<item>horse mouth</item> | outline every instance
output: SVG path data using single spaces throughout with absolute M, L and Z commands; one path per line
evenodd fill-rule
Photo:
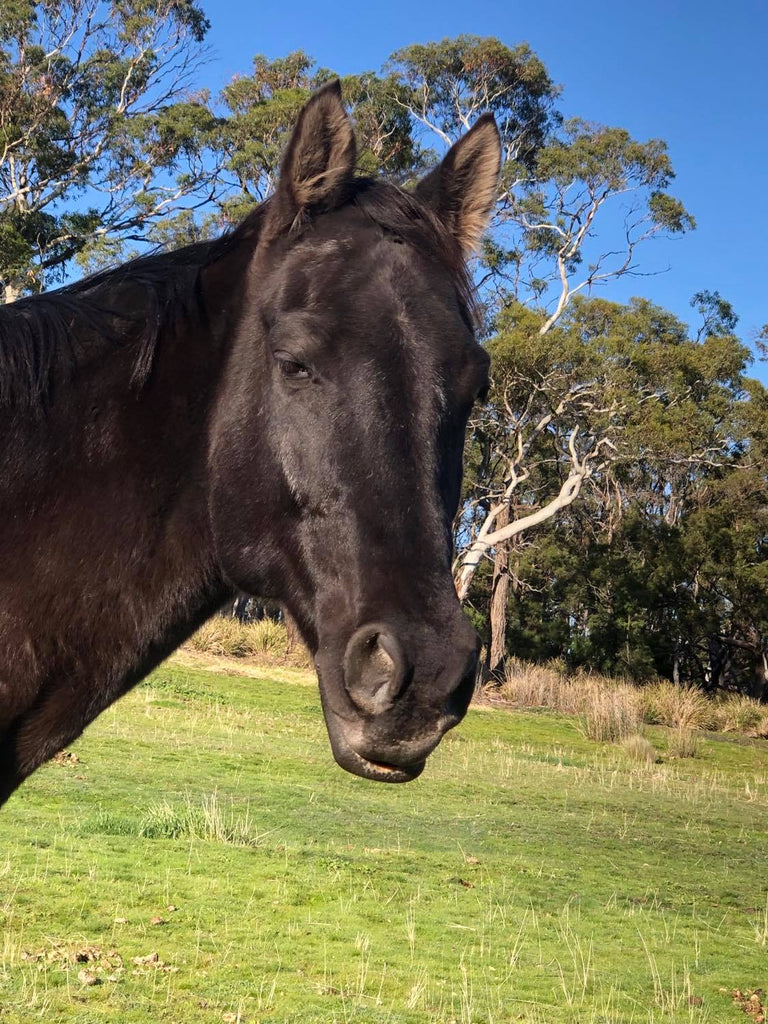
M 342 719 L 328 708 L 321 688 L 321 696 L 333 757 L 339 766 L 350 773 L 368 780 L 389 783 L 405 783 L 415 779 L 423 772 L 426 761 L 426 755 L 437 744 L 432 742 L 426 750 L 422 747 L 415 755 L 414 760 L 409 762 L 396 764 L 381 760 L 376 760 L 369 758 L 355 749 L 358 743 L 353 746 Z
M 397 766 L 370 760 L 359 754 L 346 744 L 343 750 L 332 745 L 334 757 L 338 764 L 347 771 L 353 774 L 369 780 L 390 783 L 401 783 L 413 781 L 424 771 L 425 760 L 406 766 Z

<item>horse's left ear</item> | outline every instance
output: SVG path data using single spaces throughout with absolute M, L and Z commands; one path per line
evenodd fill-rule
M 345 188 L 352 180 L 356 158 L 356 145 L 351 121 L 342 103 L 340 82 L 336 79 L 318 90 L 302 108 L 282 160 L 277 196 L 284 211 L 295 216 L 308 208 L 330 208 L 342 201 Z
M 458 240 L 465 255 L 469 255 L 478 245 L 486 229 L 497 199 L 501 164 L 501 139 L 493 114 L 483 114 L 463 138 L 452 146 L 440 164 L 429 173 L 415 188 L 418 197 L 431 206 L 440 219 Z

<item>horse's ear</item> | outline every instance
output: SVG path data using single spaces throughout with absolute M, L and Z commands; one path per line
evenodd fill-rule
M 309 100 L 302 109 L 282 160 L 277 196 L 281 209 L 293 217 L 310 208 L 330 208 L 342 201 L 345 189 L 352 180 L 356 158 L 356 147 L 352 124 L 342 103 L 340 81 L 336 79 L 319 89 Z
M 497 199 L 501 164 L 501 139 L 493 114 L 484 114 L 462 138 L 452 146 L 440 164 L 415 186 L 417 196 L 431 206 L 440 219 L 457 239 L 466 255 L 476 249 L 486 229 Z

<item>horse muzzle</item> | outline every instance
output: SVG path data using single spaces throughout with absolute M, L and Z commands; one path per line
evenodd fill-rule
M 316 657 L 323 708 L 334 758 L 341 767 L 353 774 L 375 781 L 395 783 L 412 781 L 422 773 L 427 758 L 447 731 L 459 723 L 465 715 L 474 690 L 479 644 L 477 636 L 462 615 L 466 627 L 460 637 L 437 646 L 441 654 L 437 666 L 408 656 L 407 648 L 393 628 L 382 622 L 369 623 L 355 630 L 346 645 L 340 672 L 331 670 L 327 658 Z

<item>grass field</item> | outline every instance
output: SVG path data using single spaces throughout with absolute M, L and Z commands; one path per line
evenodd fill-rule
M 761 996 L 750 993 L 768 986 L 768 742 L 705 736 L 694 759 L 669 758 L 665 729 L 647 729 L 662 763 L 632 762 L 622 748 L 585 739 L 576 717 L 479 709 L 444 740 L 419 781 L 402 787 L 379 786 L 344 774 L 332 764 L 316 691 L 303 673 L 264 668 L 262 678 L 227 675 L 170 663 L 98 720 L 66 756 L 42 770 L 0 811 L 0 1020 L 1 1024 L 136 1022 L 358 1022 L 492 1024 L 503 1022 L 744 1022 L 761 1020 Z

